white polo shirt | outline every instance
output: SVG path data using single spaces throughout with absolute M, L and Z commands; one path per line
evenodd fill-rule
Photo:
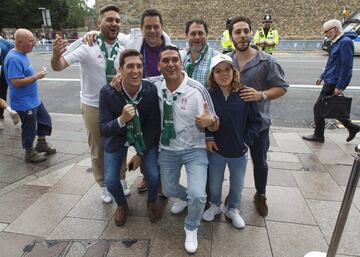
M 80 63 L 80 74 L 81 86 L 80 97 L 81 103 L 95 107 L 99 108 L 99 99 L 100 89 L 107 84 L 106 75 L 106 59 L 103 55 L 98 44 L 94 43 L 91 47 L 83 43 L 83 39 L 80 38 L 69 46 L 63 56 L 67 63 L 70 65 L 77 63 Z M 114 62 L 115 69 L 118 70 L 119 66 L 119 58 L 121 51 L 122 53 L 123 48 L 121 47 L 116 58 Z M 106 45 L 108 50 L 109 55 L 113 45 Z
M 158 93 L 162 121 L 163 119 L 163 94 L 162 90 L 166 89 L 168 100 L 177 92 L 181 93 L 173 104 L 173 118 L 176 135 L 176 139 L 171 139 L 169 146 L 160 145 L 161 149 L 176 151 L 198 148 L 206 148 L 205 137 L 205 131 L 197 126 L 195 122 L 196 115 L 203 114 L 203 106 L 204 102 L 208 102 L 209 110 L 216 118 L 214 107 L 210 96 L 206 88 L 200 83 L 188 77 L 186 73 L 184 73 L 184 79 L 178 88 L 172 93 L 166 86 L 166 82 L 163 76 L 154 77 L 147 79 L 151 82 L 156 85 Z

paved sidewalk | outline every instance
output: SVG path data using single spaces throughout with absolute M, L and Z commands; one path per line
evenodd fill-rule
M 15 128 L 7 117 L 4 130 L 0 131 L 0 257 L 34 256 L 38 257 L 63 256 L 61 257 L 121 256 L 188 256 L 184 249 L 183 214 L 177 216 L 171 215 L 169 209 L 174 200 L 161 200 L 164 210 L 161 221 L 154 224 L 149 221 L 146 212 L 146 194 L 137 194 L 136 183 L 142 178 L 138 171 L 127 173 L 127 180 L 131 188 L 131 194 L 128 198 L 130 214 L 124 227 L 115 227 L 113 220 L 116 204 L 103 204 L 98 194 L 99 187 L 95 184 L 92 174 L 88 170 L 90 163 L 86 135 L 81 116 L 73 115 L 52 114 L 54 132 L 49 142 L 59 151 L 42 164 L 24 164 L 20 140 L 20 127 Z M 350 143 L 345 142 L 347 134 L 345 129 L 326 131 L 326 142 L 322 144 L 302 141 L 301 136 L 313 132 L 309 129 L 271 128 L 271 147 L 269 153 L 269 175 L 267 192 L 269 215 L 264 219 L 256 213 L 253 202 L 254 188 L 251 161 L 249 163 L 240 211 L 246 223 L 246 229 L 236 230 L 223 216 L 211 223 L 203 222 L 199 229 L 199 250 L 194 256 L 289 257 L 302 257 L 309 251 L 327 251 L 353 161 L 352 155 L 355 145 L 360 143 L 359 136 Z M 359 184 L 341 242 L 338 250 L 339 256 L 360 256 L 360 189 Z M 227 179 L 224 184 L 224 195 L 227 191 L 229 183 Z M 186 181 L 185 174 L 182 178 L 182 184 Z

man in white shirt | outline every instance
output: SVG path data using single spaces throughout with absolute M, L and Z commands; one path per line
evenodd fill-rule
M 91 152 L 92 170 L 96 181 L 101 188 L 100 195 L 103 201 L 107 203 L 112 202 L 112 197 L 104 185 L 103 148 L 101 140 L 99 120 L 99 97 L 100 89 L 108 83 L 117 72 L 119 61 L 119 56 L 122 50 L 117 40 L 117 37 L 120 31 L 120 21 L 119 8 L 115 5 L 107 5 L 101 8 L 98 23 L 100 33 L 96 43 L 92 46 L 84 44 L 82 39 L 77 40 L 67 48 L 66 45 L 67 41 L 57 37 L 54 42 L 53 47 L 53 54 L 51 60 L 51 65 L 54 71 L 60 71 L 75 63 L 80 63 L 81 71 L 81 89 L 80 93 L 81 105 L 81 111 L 88 134 L 88 140 Z
M 197 235 L 197 229 L 200 223 L 205 206 L 206 198 L 205 188 L 207 177 L 207 169 L 208 161 L 205 142 L 205 133 L 204 128 L 214 131 L 217 130 L 219 125 L 210 96 L 206 88 L 198 82 L 188 77 L 186 73 L 182 71 L 181 59 L 178 48 L 171 46 L 166 46 L 160 53 L 160 59 L 157 67 L 163 76 L 154 77 L 147 79 L 151 82 L 156 85 L 159 98 L 159 104 L 162 121 L 162 129 L 160 141 L 160 147 L 159 160 L 161 180 L 163 192 L 165 196 L 172 197 L 181 199 L 172 206 L 171 211 L 174 215 L 181 212 L 187 207 L 188 213 L 185 219 L 184 229 L 186 234 L 185 245 L 186 252 L 192 253 L 196 252 L 198 246 Z M 187 173 L 187 189 L 179 184 L 181 166 L 184 165 Z

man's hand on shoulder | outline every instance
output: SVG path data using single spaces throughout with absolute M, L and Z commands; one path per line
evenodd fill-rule
M 99 33 L 100 32 L 92 30 L 88 32 L 84 35 L 83 40 L 84 43 L 89 45 L 90 46 L 94 45 L 93 44 L 96 40 Z
M 247 101 L 261 101 L 263 98 L 262 92 L 260 91 L 258 91 L 253 88 L 248 87 L 244 87 L 240 90 L 239 94 L 242 100 Z
M 122 76 L 120 72 L 116 74 L 113 78 L 110 84 L 116 91 L 120 91 L 122 87 Z

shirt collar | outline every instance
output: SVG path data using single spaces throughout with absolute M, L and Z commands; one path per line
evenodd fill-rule
M 184 76 L 183 80 L 180 84 L 178 88 L 172 92 L 170 93 L 174 94 L 176 92 L 183 93 L 185 92 L 185 88 L 189 79 L 188 74 L 187 76 L 186 72 L 182 71 L 182 73 Z M 166 90 L 171 91 L 167 88 L 166 84 L 166 80 L 164 79 L 161 85 L 161 89 L 168 89 Z
M 336 37 L 333 41 L 333 43 L 334 43 L 343 36 L 344 33 L 342 33 Z
M 137 99 L 138 98 L 138 94 L 141 92 L 142 88 L 142 81 L 139 88 L 139 89 L 133 97 L 130 96 L 123 84 L 122 82 L 122 88 L 124 92 L 129 98 L 130 99 L 133 101 Z

